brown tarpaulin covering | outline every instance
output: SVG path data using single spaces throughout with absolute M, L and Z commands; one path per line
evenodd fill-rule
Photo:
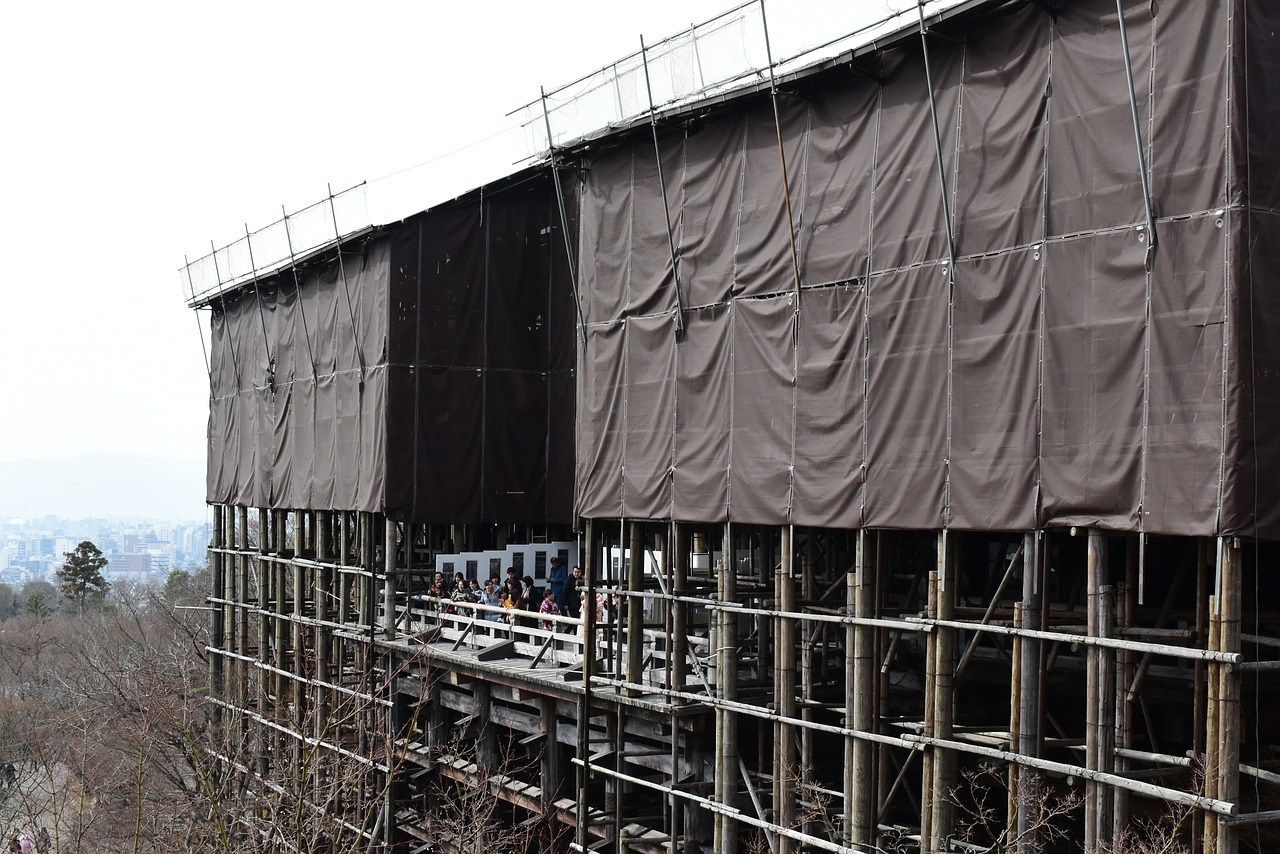
M 381 511 L 398 520 L 439 523 L 566 523 L 572 519 L 573 342 L 576 332 L 562 237 L 550 176 L 542 174 L 470 195 L 387 228 L 363 245 L 343 247 L 341 268 L 332 256 L 317 269 L 305 268 L 296 287 L 291 269 L 243 289 L 213 312 L 212 380 L 207 497 L 210 502 L 264 507 Z
M 948 23 L 960 39 L 929 38 L 928 55 L 940 131 L 935 138 L 921 40 L 914 36 L 859 61 L 863 75 L 840 66 L 800 81 L 778 98 L 802 292 L 796 295 L 775 123 L 768 95 L 750 96 L 662 134 L 661 152 L 685 306 L 683 333 L 675 322 L 675 286 L 651 138 L 639 134 L 588 154 L 580 203 L 581 286 L 589 327 L 579 377 L 577 509 L 582 516 L 821 526 L 1011 530 L 1073 524 L 1172 534 L 1280 533 L 1280 478 L 1255 474 L 1280 467 L 1280 302 L 1272 275 L 1280 266 L 1274 151 L 1280 150 L 1276 11 L 1196 0 L 1126 3 L 1130 54 L 1159 241 L 1152 255 L 1119 29 L 1113 0 L 1062 3 L 1055 18 L 1026 3 Z M 936 150 L 940 146 L 956 246 L 951 270 Z M 1245 214 L 1248 195 L 1268 213 Z

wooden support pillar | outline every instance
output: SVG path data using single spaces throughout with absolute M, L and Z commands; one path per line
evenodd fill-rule
M 314 735 L 318 738 L 324 733 L 329 712 L 329 689 L 323 686 L 332 681 L 329 655 L 332 631 L 325 624 L 330 621 L 329 602 L 333 584 L 334 571 L 326 566 L 317 570 L 318 575 L 314 591 L 314 607 L 316 623 L 315 636 L 316 680 L 322 684 L 316 688 Z M 332 514 L 327 511 L 319 511 L 316 535 L 317 560 L 322 563 L 331 562 L 331 528 Z
M 1087 653 L 1086 768 L 1109 773 L 1113 769 L 1114 749 L 1114 660 L 1112 650 L 1098 646 L 1088 646 Z M 1109 637 L 1111 632 L 1112 610 L 1106 538 L 1100 530 L 1090 529 L 1088 533 L 1087 582 L 1087 611 L 1088 633 L 1090 637 Z M 1109 840 L 1112 827 L 1111 810 L 1113 800 L 1105 784 L 1090 779 L 1085 781 L 1085 854 L 1096 852 Z
M 289 612 L 288 599 L 289 589 L 287 585 L 288 567 L 277 559 L 268 562 L 272 578 L 273 646 L 273 662 L 276 667 L 274 692 L 277 712 L 284 711 L 290 686 L 284 672 L 289 665 L 289 625 L 285 615 Z M 285 524 L 286 514 L 282 511 L 271 511 L 273 551 L 277 557 L 283 557 L 285 549 Z
M 1197 575 L 1197 585 L 1195 610 L 1196 620 L 1196 645 L 1204 649 L 1213 649 L 1209 638 L 1210 610 L 1212 555 L 1216 552 L 1212 547 L 1213 540 L 1200 537 L 1196 567 Z M 1198 659 L 1195 663 L 1194 690 L 1193 700 L 1194 706 L 1194 755 L 1203 763 L 1207 754 L 1206 739 L 1208 728 L 1206 713 L 1208 704 L 1208 663 Z M 1192 839 L 1203 840 L 1205 815 L 1202 811 L 1195 811 L 1192 816 Z
M 470 683 L 472 687 L 476 719 L 471 726 L 475 734 L 476 763 L 482 770 L 482 774 L 496 774 L 500 771 L 502 759 L 497 742 L 497 728 L 489 723 L 492 701 L 492 683 L 486 680 L 480 679 Z
M 556 700 L 551 697 L 541 697 L 540 702 L 540 733 L 542 737 L 540 763 L 540 781 L 542 814 L 549 817 L 553 815 L 555 801 L 559 798 L 563 782 L 562 778 L 559 746 L 556 735 Z
M 1135 672 L 1135 654 L 1129 650 L 1119 650 L 1115 652 L 1116 662 L 1113 697 L 1115 724 L 1113 742 L 1116 747 L 1133 749 L 1133 701 L 1128 695 L 1128 686 L 1132 684 Z M 1138 564 L 1144 556 L 1136 537 L 1127 542 L 1125 584 L 1118 590 L 1115 614 L 1116 634 L 1135 624 L 1135 603 L 1139 574 L 1146 570 Z M 1116 840 L 1129 825 L 1129 791 L 1120 787 L 1114 787 L 1111 809 L 1112 824 L 1109 839 Z M 1127 759 L 1116 754 L 1113 760 L 1113 771 L 1123 775 L 1131 769 L 1131 762 Z
M 626 681 L 638 684 L 644 681 L 643 665 L 644 623 L 644 599 L 639 596 L 644 587 L 643 575 L 645 562 L 644 531 L 642 523 L 633 521 L 629 525 L 629 539 L 626 564 L 627 595 L 625 604 L 626 618 Z M 636 697 L 640 692 L 636 689 L 628 689 L 625 694 Z
M 599 544 L 597 524 L 589 518 L 585 523 L 585 554 L 582 559 L 583 583 L 586 594 L 581 616 L 583 621 L 583 693 L 578 700 L 576 754 L 583 764 L 577 768 L 576 805 L 576 840 L 580 849 L 585 850 L 589 844 L 589 823 L 588 819 L 590 770 L 589 758 L 591 754 L 590 732 L 592 682 L 596 662 L 595 585 L 599 570 Z
M 716 801 L 730 809 L 736 808 L 738 765 L 738 723 L 736 713 L 724 708 L 716 708 L 716 754 L 715 773 Z M 715 610 L 718 628 L 716 646 L 717 669 L 715 689 L 719 700 L 737 701 L 737 633 L 736 616 L 728 608 Z M 735 555 L 732 526 L 726 522 L 723 538 L 722 560 L 717 573 L 719 601 L 737 602 Z M 739 850 L 736 824 L 729 814 L 717 812 L 714 849 L 719 854 L 735 854 Z
M 301 732 L 306 719 L 307 709 L 307 700 L 306 681 L 308 677 L 306 649 L 306 631 L 303 626 L 306 580 L 308 574 L 315 572 L 314 568 L 305 568 L 294 562 L 291 570 L 293 577 L 291 633 L 291 641 L 293 649 L 292 671 L 294 675 L 293 686 L 294 719 L 296 728 Z M 299 526 L 294 530 L 300 532 L 303 514 L 299 513 Z
M 687 683 L 688 659 L 688 603 L 673 600 L 671 606 L 673 610 L 672 683 L 672 690 L 683 691 Z M 674 537 L 675 541 L 672 558 L 672 593 L 675 597 L 687 595 L 689 561 L 691 546 L 689 532 L 687 525 L 675 523 Z M 678 704 L 684 701 L 676 700 Z
M 944 740 L 952 737 L 954 718 L 955 628 L 936 626 L 927 638 L 926 691 L 924 733 Z M 922 848 L 930 852 L 947 851 L 952 829 L 953 805 L 948 795 L 954 784 L 956 756 L 951 750 L 931 747 L 925 750 L 922 799 Z M 929 577 L 929 614 L 937 620 L 953 620 L 956 581 L 954 567 L 954 534 L 944 530 L 939 533 L 937 549 L 937 568 Z
M 786 828 L 794 827 L 796 799 L 802 788 L 802 769 L 797 766 L 794 726 L 779 721 L 774 724 L 773 805 L 776 825 Z M 796 716 L 796 690 L 797 620 L 786 616 L 778 616 L 775 637 L 775 707 L 781 716 L 791 718 Z M 780 612 L 795 611 L 796 601 L 794 581 L 792 577 L 792 527 L 788 525 L 781 528 L 781 558 L 775 574 L 775 594 Z M 794 849 L 793 841 L 788 837 L 779 835 L 776 840 L 778 854 L 790 854 Z
M 382 601 L 383 606 L 382 619 L 382 627 L 383 637 L 388 640 L 394 639 L 396 634 L 396 606 L 397 602 L 396 581 L 397 554 L 398 548 L 395 523 L 387 519 L 385 525 L 384 559 Z
M 213 516 L 213 531 L 212 544 L 215 550 L 210 554 L 212 573 L 210 596 L 225 600 L 230 598 L 226 596 L 225 585 L 225 554 L 220 550 L 226 548 L 226 525 L 227 507 L 215 504 Z M 214 604 L 214 609 L 211 613 L 211 645 L 218 650 L 226 650 L 227 616 L 230 606 L 224 602 Z M 224 655 L 214 654 L 209 657 L 209 680 L 214 695 L 225 699 L 224 670 Z M 215 718 L 220 716 L 219 711 L 215 708 Z
M 1209 766 L 1217 775 L 1217 798 L 1235 803 L 1239 798 L 1240 747 L 1241 733 L 1241 677 L 1239 671 L 1225 664 L 1215 664 L 1217 689 L 1216 733 L 1217 761 Z M 1236 653 L 1241 652 L 1241 628 L 1242 550 L 1236 538 L 1220 538 L 1218 543 L 1219 565 L 1217 594 L 1214 598 L 1218 648 L 1221 652 Z M 1238 835 L 1234 826 L 1217 820 L 1216 854 L 1236 854 L 1238 847 Z
M 802 620 L 797 625 L 800 662 L 799 695 L 804 702 L 800 709 L 800 718 L 807 723 L 814 721 L 815 670 L 814 666 L 818 634 L 823 633 L 825 625 Z M 800 599 L 808 604 L 818 598 L 815 582 L 815 570 L 811 549 L 806 549 L 801 560 L 800 571 L 801 584 Z M 800 729 L 800 766 L 807 774 L 816 767 L 814 752 L 815 748 L 814 731 L 806 726 Z M 789 536 L 793 541 L 789 547 L 793 554 L 796 550 L 794 529 L 788 525 Z M 811 543 L 814 533 L 811 529 L 806 541 Z M 812 824 L 805 828 L 807 832 L 815 829 Z M 794 560 L 793 555 L 788 555 L 788 560 Z
M 876 775 L 874 769 L 875 745 L 867 740 L 846 736 L 845 823 L 848 845 L 865 850 L 874 844 L 876 823 L 875 804 Z M 851 625 L 846 628 L 846 717 L 849 727 L 859 732 L 873 732 L 875 728 L 875 708 L 874 687 L 876 667 L 875 654 L 876 629 L 869 626 Z M 872 618 L 875 606 L 874 536 L 864 529 L 857 532 L 854 571 L 847 576 L 847 609 L 858 618 Z
M 1041 661 L 1041 642 L 1036 638 L 1018 637 L 1015 641 L 1018 674 L 1013 702 L 1017 711 L 1017 750 L 1022 756 L 1039 757 L 1041 741 L 1040 725 Z M 1027 534 L 1024 547 L 1021 622 L 1023 628 L 1037 630 L 1043 628 L 1043 593 L 1041 579 L 1047 545 L 1043 532 L 1036 531 Z M 1014 854 L 1030 854 L 1036 850 L 1035 817 L 1036 770 L 1021 764 L 1016 770 L 1016 784 L 1011 798 L 1014 809 Z

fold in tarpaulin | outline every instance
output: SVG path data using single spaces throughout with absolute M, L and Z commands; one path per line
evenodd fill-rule
M 285 509 L 303 508 L 381 512 L 396 520 L 426 523 L 564 523 L 572 520 L 573 340 L 576 330 L 559 218 L 549 174 L 535 173 L 470 195 L 381 230 L 377 236 L 308 265 L 241 289 L 214 306 L 207 498 L 210 502 Z
M 800 78 L 778 97 L 778 122 L 767 93 L 708 107 L 684 125 L 668 120 L 657 150 L 645 135 L 621 136 L 584 154 L 579 248 L 588 337 L 579 352 L 576 503 L 581 516 L 858 527 L 1012 530 L 1075 524 L 1162 534 L 1280 534 L 1280 380 L 1280 300 L 1270 285 L 1280 267 L 1280 235 L 1272 200 L 1280 138 L 1276 13 L 1248 3 L 1127 2 L 1128 70 L 1113 0 L 1081 0 L 1048 15 L 1032 4 L 990 7 L 947 21 L 957 38 L 904 38 L 858 60 L 858 74 L 841 65 Z M 686 309 L 679 331 L 655 156 L 661 156 Z M 802 292 L 795 296 L 785 206 L 789 190 Z M 1142 146 L 1152 195 L 1145 198 L 1138 146 Z M 1147 228 L 1148 202 L 1156 222 L 1156 247 Z M 947 243 L 947 210 L 955 237 L 954 256 Z

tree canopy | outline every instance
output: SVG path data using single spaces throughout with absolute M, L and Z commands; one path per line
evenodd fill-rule
M 59 580 L 59 589 L 63 597 L 76 603 L 82 612 L 86 601 L 89 597 L 102 598 L 111 586 L 101 573 L 108 564 L 108 560 L 97 546 L 90 541 L 82 541 L 73 551 L 65 553 L 65 563 L 56 573 Z

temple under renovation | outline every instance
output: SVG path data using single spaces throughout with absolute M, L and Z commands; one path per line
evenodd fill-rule
M 400 222 L 343 228 L 336 196 L 313 212 L 331 226 L 328 238 L 282 249 L 235 272 L 230 248 L 187 294 L 211 333 L 208 501 L 214 510 L 211 691 L 221 719 L 239 725 L 252 762 L 226 757 L 264 786 L 294 769 L 333 826 L 333 851 L 476 851 L 487 827 L 534 850 L 686 852 L 1141 850 L 1143 834 L 1166 832 L 1195 852 L 1274 851 L 1280 797 L 1280 584 L 1280 215 L 1280 8 L 1253 0 L 971 0 L 905 17 L 888 31 L 816 61 L 778 65 L 613 117 L 601 130 L 564 134 L 545 99 L 546 153 L 536 165 Z M 539 590 L 578 564 L 580 613 L 530 614 L 444 593 L 435 580 L 529 577 Z

